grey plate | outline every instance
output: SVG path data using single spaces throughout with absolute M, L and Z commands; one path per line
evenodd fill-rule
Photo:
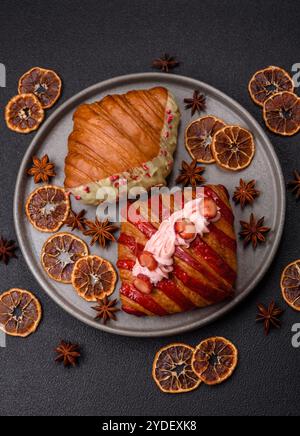
M 14 220 L 19 243 L 29 267 L 42 288 L 63 308 L 78 319 L 95 328 L 122 335 L 145 337 L 165 336 L 185 332 L 208 324 L 225 314 L 249 294 L 260 281 L 268 269 L 275 255 L 282 235 L 285 213 L 285 187 L 280 165 L 270 142 L 260 126 L 246 110 L 226 95 L 206 84 L 186 77 L 156 73 L 146 73 L 119 77 L 95 85 L 81 92 L 59 107 L 41 128 L 33 140 L 24 157 L 17 180 L 14 203 Z M 180 106 L 182 117 L 175 167 L 169 183 L 173 187 L 182 159 L 190 159 L 183 144 L 184 127 L 191 121 L 190 111 L 184 110 L 183 99 L 196 89 L 200 89 L 207 95 L 207 114 L 213 114 L 223 119 L 230 124 L 237 124 L 248 128 L 255 136 L 257 151 L 253 162 L 249 168 L 240 173 L 225 172 L 213 165 L 208 165 L 205 175 L 208 182 L 224 184 L 228 188 L 231 196 L 241 177 L 247 180 L 256 179 L 262 195 L 255 203 L 253 212 L 266 217 L 266 224 L 273 229 L 267 243 L 258 248 L 255 253 L 250 246 L 246 251 L 239 242 L 238 256 L 239 264 L 236 297 L 231 301 L 207 308 L 161 318 L 138 318 L 123 313 L 119 314 L 117 322 L 104 326 L 94 320 L 95 312 L 91 309 L 91 305 L 83 300 L 75 293 L 70 285 L 63 285 L 50 280 L 40 265 L 40 254 L 42 246 L 48 235 L 37 232 L 27 221 L 24 211 L 26 198 L 35 187 L 32 178 L 26 176 L 26 169 L 30 166 L 32 156 L 36 154 L 42 157 L 46 152 L 55 163 L 58 175 L 53 183 L 63 186 L 63 164 L 67 149 L 67 138 L 72 129 L 72 115 L 76 107 L 83 102 L 91 102 L 102 98 L 109 93 L 122 93 L 134 89 L 149 88 L 158 85 L 165 86 L 173 92 Z M 102 255 L 115 263 L 117 258 L 117 243 L 106 250 L 94 249 L 90 252 Z M 236 223 L 241 219 L 248 219 L 252 208 L 241 211 L 240 207 L 234 207 Z M 91 219 L 95 214 L 95 208 L 87 208 Z M 83 207 L 73 202 L 73 208 L 77 210 Z

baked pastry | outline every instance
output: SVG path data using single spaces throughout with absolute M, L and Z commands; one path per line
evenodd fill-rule
M 74 114 L 74 127 L 68 141 L 68 154 L 65 161 L 65 188 L 85 203 L 96 205 L 103 201 L 101 188 L 108 187 L 113 189 L 113 195 L 118 195 L 119 187 L 127 181 L 129 189 L 136 186 L 142 187 L 148 190 L 153 186 L 166 184 L 166 178 L 171 172 L 173 165 L 173 155 L 176 148 L 180 112 L 173 96 L 166 88 L 158 87 L 148 90 L 135 90 L 122 95 L 110 95 L 97 102 L 90 104 L 84 104 L 78 107 Z
M 124 312 L 138 316 L 162 316 L 185 311 L 218 303 L 233 296 L 237 272 L 236 236 L 234 230 L 234 218 L 226 188 L 220 185 L 207 185 L 189 200 L 180 191 L 170 203 L 170 195 L 162 195 L 147 202 L 140 200 L 129 207 L 127 221 L 122 224 L 119 241 L 118 266 L 122 283 L 120 294 Z M 168 206 L 171 202 L 171 213 L 168 213 Z

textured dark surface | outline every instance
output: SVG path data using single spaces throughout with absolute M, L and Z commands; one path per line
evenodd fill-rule
M 265 279 L 250 297 L 233 312 L 218 322 L 201 330 L 169 339 L 142 340 L 113 336 L 96 331 L 74 319 L 57 307 L 35 283 L 20 253 L 19 260 L 12 260 L 8 267 L 0 263 L 1 291 L 16 286 L 32 289 L 43 303 L 44 319 L 37 333 L 24 340 L 7 338 L 7 348 L 0 348 L 0 414 L 45 415 L 251 415 L 299 415 L 299 377 L 300 349 L 291 348 L 291 326 L 300 320 L 300 315 L 286 307 L 280 296 L 279 281 L 282 268 L 290 261 L 300 257 L 299 206 L 288 193 L 287 221 L 283 240 L 275 261 Z M 151 60 L 166 51 L 176 55 L 183 62 L 175 73 L 194 77 L 215 86 L 240 102 L 262 123 L 259 109 L 250 100 L 246 86 L 251 74 L 258 69 L 271 64 L 280 65 L 289 70 L 299 60 L 299 3 L 291 0 L 238 1 L 234 0 L 154 0 L 70 1 L 2 0 L 0 7 L 0 61 L 7 67 L 7 88 L 0 88 L 1 113 L 8 99 L 16 93 L 18 77 L 31 67 L 39 65 L 56 69 L 64 80 L 64 91 L 60 103 L 87 86 L 114 76 L 137 72 L 150 71 Z M 194 344 L 211 335 L 222 335 L 231 339 L 240 350 L 240 362 L 237 372 L 230 381 L 216 388 L 203 387 L 191 394 L 179 396 L 162 395 L 151 380 L 151 366 L 154 354 L 159 347 L 174 340 Z M 16 135 L 7 129 L 1 115 L 0 168 L 1 172 L 0 207 L 0 232 L 10 238 L 14 237 L 12 205 L 16 173 L 31 136 Z M 261 326 L 255 324 L 256 302 L 268 302 L 274 298 L 285 310 L 282 329 L 265 338 Z M 294 168 L 300 168 L 299 135 L 288 140 L 269 134 L 280 159 L 286 180 L 290 179 Z M 53 350 L 61 339 L 77 342 L 82 346 L 84 356 L 78 368 L 69 370 L 55 364 Z

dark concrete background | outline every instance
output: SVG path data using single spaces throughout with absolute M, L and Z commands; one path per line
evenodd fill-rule
M 151 379 L 151 363 L 156 350 L 174 339 L 135 339 L 113 336 L 91 329 L 70 316 L 52 302 L 34 280 L 21 254 L 7 266 L 0 263 L 1 291 L 16 286 L 34 290 L 43 303 L 44 319 L 37 333 L 25 340 L 7 338 L 7 348 L 0 350 L 0 414 L 5 415 L 93 415 L 299 415 L 299 378 L 300 350 L 291 347 L 291 326 L 300 320 L 300 315 L 285 306 L 280 296 L 279 281 L 281 270 L 288 262 L 300 257 L 299 206 L 292 196 L 288 194 L 287 220 L 282 244 L 269 273 L 250 297 L 233 312 L 218 322 L 201 330 L 175 337 L 175 341 L 197 344 L 201 339 L 213 335 L 223 335 L 233 340 L 240 350 L 240 363 L 237 372 L 230 381 L 216 388 L 203 387 L 189 395 L 171 396 L 161 394 Z M 7 67 L 7 88 L 0 88 L 1 119 L 0 162 L 0 234 L 14 238 L 12 205 L 16 176 L 22 157 L 32 138 L 12 133 L 6 128 L 2 115 L 5 104 L 16 92 L 18 79 L 26 70 L 37 65 L 49 67 L 58 71 L 64 82 L 64 92 L 59 104 L 86 87 L 107 78 L 129 73 L 150 71 L 151 60 L 166 51 L 177 56 L 182 62 L 176 73 L 202 80 L 218 88 L 237 100 L 262 123 L 259 109 L 251 102 L 247 92 L 247 83 L 253 72 L 267 65 L 280 65 L 289 70 L 294 63 L 300 62 L 299 43 L 299 2 L 295 0 L 148 0 L 74 1 L 0 0 L 0 61 Z M 257 301 L 267 303 L 274 298 L 285 310 L 282 329 L 265 338 L 261 326 L 255 323 Z M 294 168 L 300 168 L 299 135 L 286 139 L 269 134 L 281 162 L 286 180 L 290 179 Z M 53 349 L 61 339 L 79 342 L 85 354 L 78 368 L 69 371 L 55 364 Z

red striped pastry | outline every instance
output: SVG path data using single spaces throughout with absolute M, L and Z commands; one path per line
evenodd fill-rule
M 218 219 L 208 221 L 207 232 L 201 237 L 197 234 L 188 247 L 180 245 L 176 246 L 173 262 L 172 270 L 167 277 L 154 284 L 150 282 L 149 277 L 140 276 L 146 285 L 138 285 L 137 276 L 132 273 L 138 262 L 142 262 L 145 245 L 156 235 L 161 224 L 167 217 L 167 206 L 170 202 L 170 196 L 161 195 L 157 200 L 159 204 L 159 217 L 154 217 L 152 212 L 147 210 L 149 203 L 138 201 L 133 206 L 140 211 L 134 218 L 131 214 L 121 227 L 121 234 L 119 240 L 119 251 L 118 266 L 122 283 L 120 293 L 123 311 L 138 316 L 163 316 L 204 307 L 221 302 L 233 296 L 237 272 L 236 236 L 234 230 L 234 218 L 226 188 L 220 185 L 207 185 L 202 192 L 202 196 L 212 199 L 218 209 Z M 182 193 L 179 200 L 177 196 L 172 204 L 171 213 L 182 210 L 183 206 Z M 157 266 L 157 261 L 151 262 L 151 253 L 150 260 L 147 264 L 153 271 Z M 146 219 L 148 212 L 150 216 Z

